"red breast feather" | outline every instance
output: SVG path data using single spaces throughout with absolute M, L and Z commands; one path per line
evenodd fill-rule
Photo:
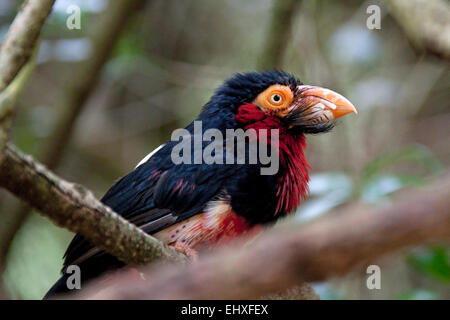
M 234 213 L 228 201 L 226 200 L 219 200 L 215 201 L 211 201 L 204 213 L 199 214 L 181 222 L 171 226 L 155 234 L 155 237 L 171 245 L 175 245 L 179 244 L 196 250 L 202 247 L 209 247 L 218 244 L 223 244 L 234 238 L 244 235 L 253 236 L 260 230 L 260 226 L 251 226 L 241 217 Z

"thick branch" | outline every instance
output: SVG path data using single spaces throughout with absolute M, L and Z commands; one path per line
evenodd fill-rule
M 420 49 L 428 51 L 444 58 L 450 61 L 450 6 L 448 1 L 436 0 L 432 1 L 426 0 L 390 0 L 388 2 L 391 13 L 396 19 L 414 45 Z
M 79 232 L 97 246 L 103 249 L 128 264 L 135 265 L 144 264 L 160 258 L 167 260 L 184 261 L 185 256 L 145 233 L 115 213 L 95 198 L 91 192 L 82 186 L 65 181 L 59 178 L 43 166 L 11 146 L 6 146 L 4 153 L 4 159 L 0 166 L 0 185 L 31 205 L 58 225 L 74 232 Z
M 54 0 L 41 0 L 39 1 L 25 1 L 25 2 L 11 25 L 1 48 L 0 55 L 0 93 L 8 86 L 31 55 L 37 39 L 40 33 L 42 27 L 53 6 Z
M 220 254 L 208 257 L 183 267 L 171 266 L 148 270 L 147 281 L 137 281 L 119 275 L 114 285 L 100 289 L 99 283 L 87 288 L 77 298 L 118 299 L 237 299 L 255 298 L 268 293 L 285 289 L 305 281 L 321 281 L 331 277 L 342 275 L 368 259 L 372 259 L 389 252 L 405 247 L 439 239 L 450 240 L 450 175 L 426 189 L 412 191 L 403 199 L 390 206 L 371 208 L 362 207 L 358 205 L 344 209 L 345 213 L 337 212 L 305 226 L 279 229 L 267 233 L 247 247 L 234 247 L 223 250 Z

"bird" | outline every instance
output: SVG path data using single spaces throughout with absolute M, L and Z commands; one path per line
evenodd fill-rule
M 236 148 L 229 149 L 217 143 L 212 156 L 231 156 L 231 163 L 196 161 L 191 154 L 184 163 L 174 163 L 174 149 L 179 148 L 180 140 L 169 140 L 147 156 L 130 172 L 116 182 L 106 193 L 100 201 L 145 232 L 193 257 L 204 250 L 211 250 L 237 237 L 249 237 L 274 224 L 277 220 L 294 212 L 307 195 L 310 167 L 305 156 L 306 135 L 330 132 L 340 117 L 357 111 L 354 105 L 342 95 L 322 87 L 304 84 L 292 74 L 279 70 L 235 73 L 217 88 L 196 119 L 183 129 L 184 134 L 195 135 L 196 124 L 201 123 L 200 135 L 211 129 L 224 136 L 225 141 L 236 140 L 226 136 L 230 129 L 256 133 L 244 140 L 245 157 L 251 152 L 250 141 L 260 142 L 257 149 L 264 145 L 277 148 L 270 149 L 270 156 L 277 156 L 278 164 L 277 170 L 270 174 L 262 174 L 262 170 L 270 165 L 260 159 L 253 161 L 237 161 Z M 80 234 L 76 234 L 66 250 L 61 277 L 51 288 L 44 298 L 50 298 L 62 293 L 67 293 L 68 266 L 75 265 L 80 268 L 82 284 L 105 273 L 125 267 L 123 262 L 96 247 Z M 204 151 L 209 145 L 207 140 L 200 140 L 200 148 Z

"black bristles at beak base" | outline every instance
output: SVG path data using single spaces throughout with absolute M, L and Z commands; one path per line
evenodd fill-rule
M 290 115 L 285 116 L 283 120 L 287 122 L 290 131 L 294 133 L 315 134 L 326 133 L 332 130 L 335 126 L 335 121 L 332 121 L 319 124 L 311 124 L 304 121 L 303 120 L 302 114 L 301 110 L 296 110 L 288 114 Z

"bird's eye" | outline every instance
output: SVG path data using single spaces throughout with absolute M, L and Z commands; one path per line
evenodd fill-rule
M 284 100 L 282 95 L 278 93 L 275 93 L 270 96 L 270 101 L 273 105 L 278 106 L 282 104 L 283 104 Z
M 277 104 L 277 103 L 281 102 L 282 98 L 279 94 L 273 94 L 271 97 L 272 102 Z

